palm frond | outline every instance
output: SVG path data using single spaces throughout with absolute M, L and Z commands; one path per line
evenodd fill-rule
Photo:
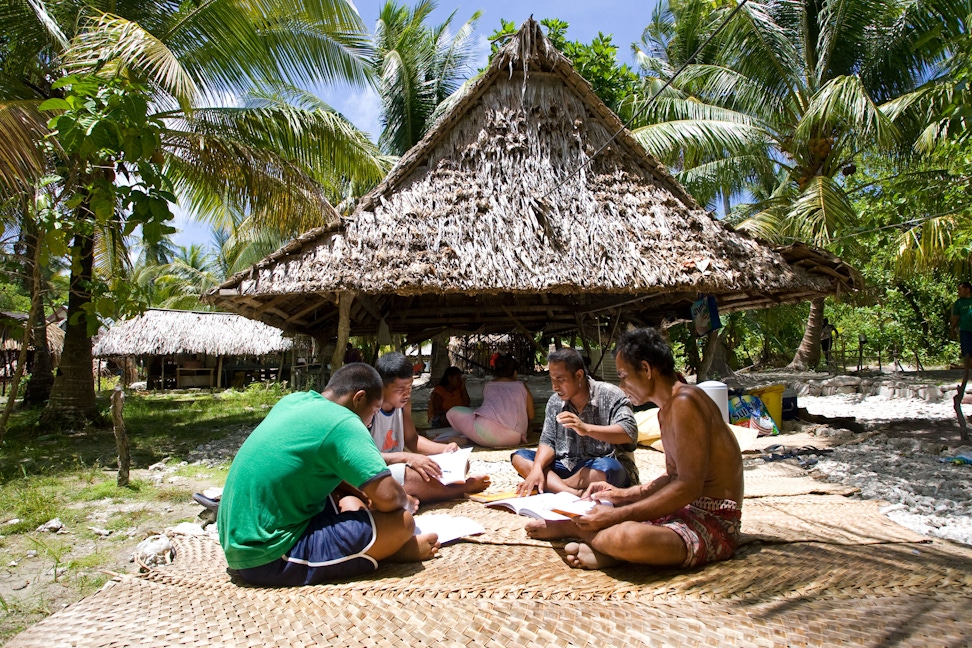
M 736 111 L 751 111 L 766 123 L 778 124 L 782 121 L 795 122 L 797 119 L 792 106 L 786 103 L 769 88 L 762 85 L 759 80 L 744 76 L 737 71 L 721 65 L 703 65 L 689 65 L 679 77 L 678 86 L 687 94 L 700 96 L 705 102 Z
M 766 131 L 758 126 L 728 121 L 704 120 L 679 120 L 654 124 L 637 129 L 633 135 L 651 154 L 663 160 L 672 161 L 687 151 L 693 152 L 693 157 L 699 160 L 709 160 L 743 151 L 749 151 L 765 142 L 766 138 Z
M 153 33 L 173 51 L 203 92 L 211 94 L 229 93 L 242 94 L 255 84 L 267 79 L 279 79 L 297 83 L 330 83 L 340 79 L 356 86 L 369 80 L 366 40 L 362 23 L 352 3 L 347 0 L 312 0 L 295 4 L 286 0 L 208 0 L 200 3 L 181 3 Z
M 57 50 L 64 50 L 68 45 L 68 40 L 57 20 L 49 10 L 47 4 L 41 0 L 13 0 L 6 3 L 5 10 L 0 10 L 0 24 L 3 24 L 5 29 L 15 28 L 19 25 L 33 31 L 32 27 L 19 20 L 26 13 L 31 13 L 36 20 L 35 25 L 41 28 L 49 41 L 54 45 Z M 10 33 L 16 39 L 24 34 Z
M 48 133 L 47 118 L 41 115 L 37 109 L 38 101 L 6 101 L 0 103 L 0 140 L 5 143 L 0 149 L 0 196 L 5 197 L 24 191 L 36 185 L 44 174 L 46 167 L 46 160 L 42 143 Z
M 954 233 L 961 228 L 959 212 L 955 211 L 923 221 L 920 225 L 906 229 L 899 235 L 897 243 L 898 251 L 895 266 L 895 273 L 899 276 L 909 276 L 916 271 L 924 272 L 941 267 L 948 259 L 954 238 Z
M 387 163 L 365 135 L 338 113 L 325 109 L 305 110 L 287 103 L 287 96 L 261 92 L 251 98 L 252 107 L 236 108 L 208 108 L 195 110 L 188 118 L 187 128 L 204 136 L 230 139 L 247 148 L 258 148 L 272 153 L 288 164 L 296 164 L 319 178 L 332 173 L 359 182 L 377 184 L 387 171 Z
M 860 78 L 854 75 L 835 77 L 827 82 L 814 96 L 795 131 L 797 137 L 808 139 L 824 136 L 836 131 L 851 132 L 858 143 L 858 148 L 864 148 L 870 144 L 886 149 L 891 148 L 897 140 L 899 132 L 892 122 L 875 104 L 861 82 Z
M 806 186 L 785 214 L 785 221 L 781 234 L 812 243 L 820 247 L 826 246 L 837 232 L 848 231 L 857 223 L 858 217 L 857 211 L 842 188 L 831 178 L 824 176 L 817 176 Z
M 79 34 L 73 40 L 64 53 L 64 68 L 69 73 L 95 73 L 106 67 L 117 74 L 132 71 L 176 98 L 182 107 L 190 107 L 197 94 L 196 84 L 175 55 L 164 43 L 135 23 L 120 17 L 109 14 L 102 14 L 88 20 Z

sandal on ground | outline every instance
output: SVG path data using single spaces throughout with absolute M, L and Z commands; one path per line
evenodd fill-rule
M 792 451 L 792 456 L 815 455 L 823 455 L 832 453 L 834 450 L 828 448 L 820 449 L 812 445 L 808 445 Z

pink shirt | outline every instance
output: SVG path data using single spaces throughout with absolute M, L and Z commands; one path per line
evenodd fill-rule
M 483 390 L 483 405 L 476 410 L 476 414 L 484 417 L 522 434 L 526 432 L 529 423 L 526 410 L 527 398 L 527 388 L 519 381 L 498 381 L 494 380 L 485 384 Z

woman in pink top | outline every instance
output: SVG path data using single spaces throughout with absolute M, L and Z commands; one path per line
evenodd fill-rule
M 490 447 L 511 446 L 526 442 L 528 425 L 534 414 L 534 403 L 532 395 L 525 385 L 517 379 L 518 362 L 510 355 L 501 355 L 495 360 L 494 379 L 483 386 L 483 405 L 474 411 L 468 407 L 453 407 L 445 414 L 452 427 L 478 445 Z

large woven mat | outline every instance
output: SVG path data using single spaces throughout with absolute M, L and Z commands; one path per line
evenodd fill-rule
M 85 600 L 49 618 L 13 639 L 9 647 L 72 646 L 295 646 L 318 645 L 363 646 L 585 646 L 812 645 L 919 646 L 966 645 L 972 630 L 968 612 L 972 607 L 972 552 L 948 544 L 847 546 L 808 543 L 744 547 L 734 560 L 685 573 L 627 567 L 598 572 L 571 571 L 550 548 L 458 545 L 444 548 L 441 556 L 423 566 L 386 565 L 365 582 L 276 590 L 238 586 L 226 578 L 211 582 L 192 570 L 193 565 L 218 560 L 218 547 L 208 538 L 179 538 L 177 563 L 140 577 L 124 577 Z
M 175 563 L 142 575 L 117 578 L 98 593 L 54 615 L 13 639 L 8 646 L 289 646 L 322 645 L 349 646 L 697 646 L 701 645 L 828 646 L 837 644 L 881 646 L 967 646 L 972 635 L 972 548 L 939 541 L 930 543 L 878 514 L 879 504 L 833 495 L 809 495 L 821 486 L 798 467 L 775 463 L 754 465 L 746 471 L 747 498 L 743 507 L 744 542 L 732 560 L 689 571 L 661 570 L 629 565 L 593 572 L 573 570 L 562 560 L 562 544 L 532 540 L 522 531 L 526 518 L 468 501 L 426 507 L 427 512 L 445 510 L 477 519 L 488 530 L 483 535 L 442 548 L 436 559 L 420 564 L 384 564 L 366 579 L 318 586 L 276 590 L 247 587 L 230 579 L 220 546 L 208 537 L 177 536 Z M 495 478 L 491 490 L 508 488 L 517 478 L 509 472 L 508 451 L 476 452 L 472 458 Z M 636 458 L 642 471 L 663 467 L 663 455 L 640 450 Z

